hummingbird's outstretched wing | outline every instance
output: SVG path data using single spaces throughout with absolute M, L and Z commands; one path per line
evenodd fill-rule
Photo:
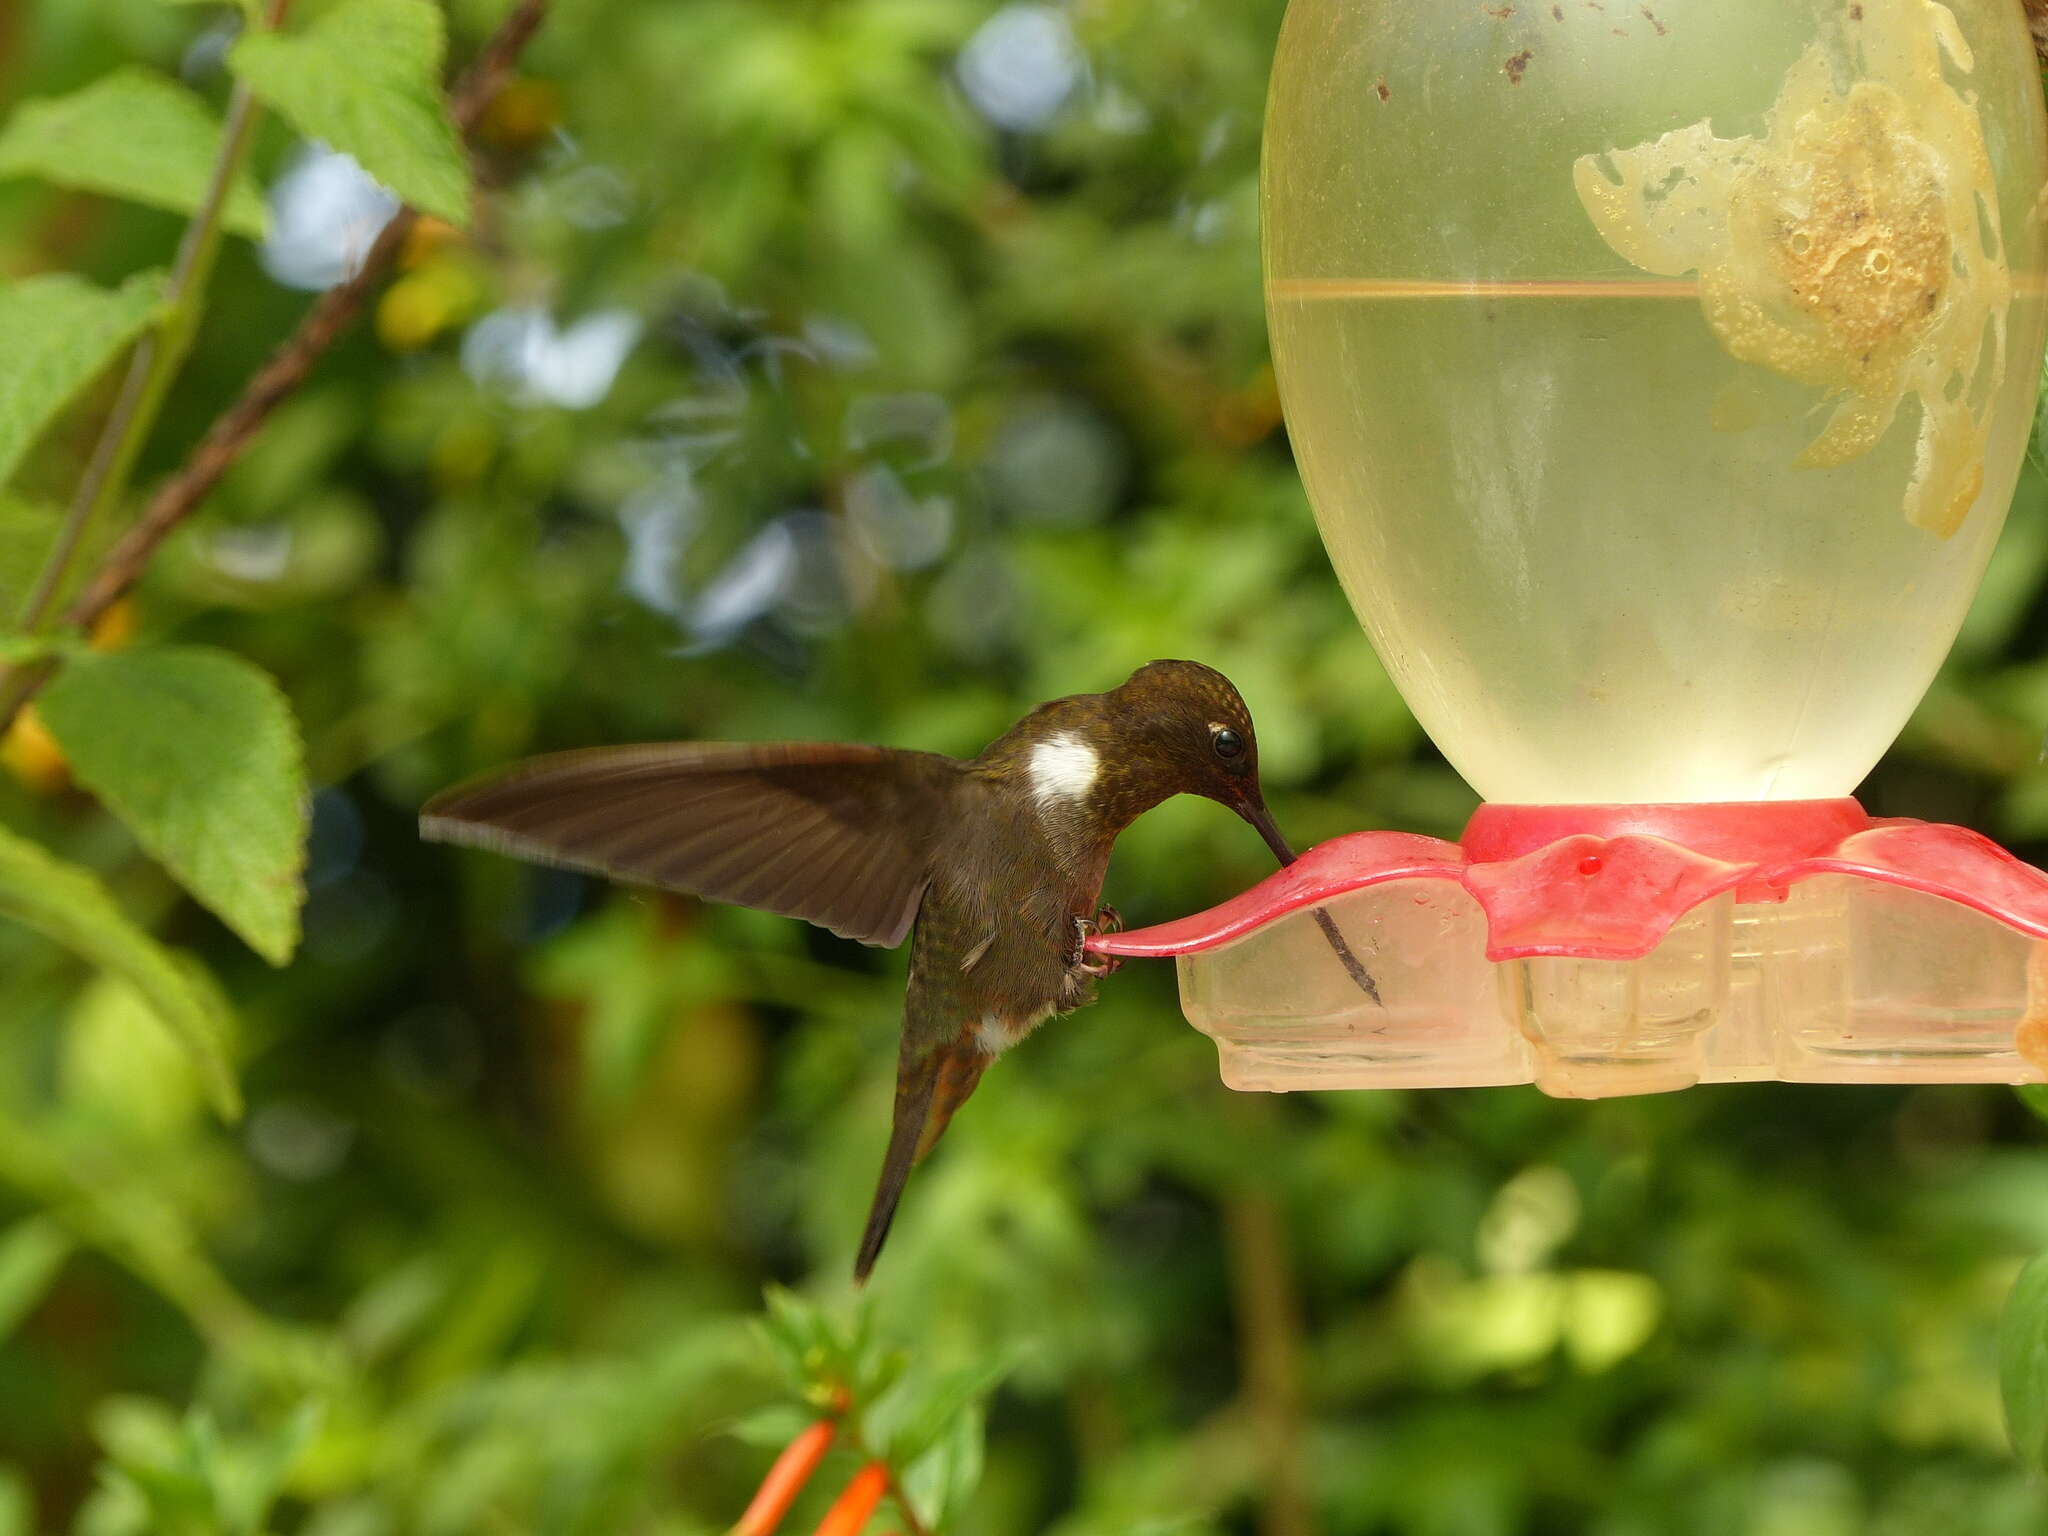
M 909 931 L 929 881 L 933 840 L 961 771 L 955 760 L 933 754 L 834 743 L 728 744 L 676 743 L 573 751 L 531 759 L 448 790 L 428 803 L 421 815 L 421 836 L 796 917 L 869 945 L 895 947 Z

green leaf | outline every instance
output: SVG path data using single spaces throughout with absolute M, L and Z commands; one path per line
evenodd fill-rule
M 828 1321 L 809 1301 L 778 1285 L 770 1284 L 764 1289 L 764 1313 L 757 1321 L 757 1330 L 765 1346 L 799 1392 L 811 1385 L 824 1369 L 840 1362 L 843 1355 Z
M 273 964 L 286 963 L 297 944 L 309 797 L 302 751 L 289 704 L 266 673 L 229 653 L 202 648 L 156 648 L 76 657 L 44 692 L 39 704 L 43 721 L 65 751 L 75 778 L 127 824 L 145 848 L 192 893 Z
M 353 157 L 366 172 L 410 205 L 462 228 L 470 223 L 469 166 L 445 107 L 439 80 L 445 47 L 445 22 L 433 0 L 343 0 L 299 36 L 260 32 L 243 37 L 229 52 L 229 67 L 254 93 L 301 132 Z
M 0 494 L 0 628 L 11 624 L 32 586 L 60 527 L 61 515 L 56 509 Z
M 0 1536 L 35 1536 L 36 1529 L 34 1493 L 25 1475 L 14 1467 L 0 1467 Z
M 2035 1470 L 2048 1470 L 2048 1254 L 2034 1259 L 2023 1269 L 2007 1301 L 2000 1325 L 1999 1346 L 2001 1386 L 2009 1435 L 2019 1458 Z
M 230 1118 L 240 1112 L 240 1096 L 230 1059 L 231 1019 L 215 990 L 197 985 L 176 955 L 134 924 L 90 871 L 52 856 L 36 844 L 0 826 L 0 914 L 35 929 L 101 967 L 127 979 L 147 1000 L 158 1017 L 184 1044 L 198 1064 L 217 1109 Z
M 85 649 L 84 642 L 70 636 L 51 634 L 26 635 L 0 633 L 0 665 L 12 666 L 25 662 L 39 661 L 49 657 L 63 657 Z
M 0 1239 L 0 1340 L 4 1340 L 40 1301 L 74 1246 L 72 1239 L 47 1217 L 30 1217 L 15 1223 Z
M 819 1416 L 815 1410 L 790 1404 L 774 1404 L 739 1419 L 727 1426 L 726 1433 L 744 1444 L 770 1450 L 779 1450 L 817 1421 Z
M 0 129 L 0 177 L 31 176 L 63 186 L 109 195 L 184 214 L 194 214 L 203 201 L 221 148 L 222 126 L 198 96 L 169 78 L 138 66 L 115 71 L 69 95 L 23 102 Z M 237 176 L 221 215 L 226 230 L 260 239 L 267 226 L 266 204 L 247 173 Z
M 75 643 L 71 638 L 47 635 L 35 637 L 9 636 L 4 632 L 15 622 L 55 542 L 64 515 L 61 508 L 0 492 L 0 662 L 12 663 L 35 655 L 68 648 Z M 57 590 L 56 601 L 59 607 L 69 602 L 97 561 L 122 531 L 114 519 L 96 519 L 89 525 Z
M 124 979 L 104 972 L 79 992 L 67 1014 L 57 1069 L 64 1103 L 77 1119 L 93 1121 L 96 1135 L 171 1145 L 189 1131 L 204 1110 L 202 1082 L 176 1041 L 158 1027 L 146 1000 Z
M 948 1530 L 981 1479 L 984 1464 L 985 1412 L 979 1401 L 965 1404 L 947 1426 L 939 1442 L 907 1467 L 902 1478 L 906 1494 L 930 1529 Z
M 70 274 L 47 274 L 0 286 L 0 336 L 7 340 L 0 352 L 0 485 L 10 478 L 27 448 L 63 407 L 150 323 L 162 299 L 164 278 L 153 271 L 131 278 L 120 290 L 106 291 Z
M 2041 1121 L 2048 1124 L 2048 1084 L 2024 1084 L 2015 1086 L 2015 1094 L 2028 1109 Z
M 929 1453 L 969 1410 L 978 1406 L 1009 1373 L 1013 1366 L 1006 1356 L 952 1370 L 918 1393 L 914 1406 L 886 1436 L 886 1453 L 893 1462 L 908 1465 Z

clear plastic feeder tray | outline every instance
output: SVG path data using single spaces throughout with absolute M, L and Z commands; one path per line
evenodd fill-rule
M 1871 819 L 1848 801 L 1754 807 L 1483 809 L 1460 846 L 1391 832 L 1336 838 L 1233 902 L 1180 922 L 1098 941 L 1110 953 L 1176 956 L 1185 1014 L 1217 1043 L 1225 1083 L 1246 1090 L 1486 1086 L 1532 1082 L 1551 1095 L 1588 1098 L 1669 1091 L 1704 1082 L 2038 1082 L 2048 1053 L 2048 878 L 1964 829 Z M 1326 913 L 1378 989 L 1374 999 L 1349 974 L 1315 914 Z M 1593 829 L 1552 838 L 1561 818 Z M 1658 824 L 1670 837 L 1630 830 Z

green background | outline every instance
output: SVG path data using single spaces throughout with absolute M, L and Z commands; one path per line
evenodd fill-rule
M 416 842 L 417 804 L 452 779 L 536 750 L 653 738 L 848 738 L 970 754 L 1040 698 L 1110 685 L 1154 656 L 1197 656 L 1234 677 L 1257 715 L 1270 800 L 1297 845 L 1367 825 L 1454 836 L 1473 799 L 1412 726 L 1330 578 L 1280 427 L 1260 310 L 1254 209 L 1259 119 L 1279 0 L 1098 0 L 1064 9 L 964 0 L 577 0 L 559 7 L 483 134 L 495 191 L 473 235 L 418 238 L 397 281 L 152 569 L 134 609 L 143 636 L 228 647 L 272 672 L 299 712 L 316 787 L 303 950 L 273 971 L 185 898 L 88 796 L 29 774 L 0 777 L 0 820 L 103 872 L 132 911 L 209 959 L 240 1012 L 247 1118 L 224 1129 L 150 1019 L 45 942 L 0 927 L 0 1217 L 13 1224 L 0 1275 L 0 1531 L 151 1529 L 107 1473 L 212 1486 L 189 1531 L 719 1533 L 747 1500 L 791 1419 L 754 1415 L 790 1400 L 745 1324 L 777 1281 L 837 1312 L 887 1124 L 902 962 L 760 915 L 652 897 Z M 1003 1062 L 914 1182 L 870 1298 L 875 1334 L 925 1373 L 1004 1369 L 962 1533 L 1824 1536 L 2040 1532 L 2048 1505 L 2007 1454 L 1994 1370 L 1997 1313 L 2022 1260 L 2048 1245 L 2048 1155 L 2023 1104 L 1999 1088 L 1729 1087 L 1587 1105 L 1516 1090 L 1268 1098 L 1227 1094 L 1162 965 L 1136 965 Z M 2048 854 L 2048 506 L 2031 467 L 1982 598 L 1942 680 L 1864 794 L 1872 811 L 1970 823 L 2037 860 Z M 221 102 L 224 7 L 65 0 L 0 10 L 0 107 L 142 60 Z M 176 247 L 175 216 L 14 180 L 0 183 L 0 278 L 69 269 L 110 285 Z M 142 470 L 164 473 L 303 309 L 245 240 L 229 243 L 197 349 Z M 1216 806 L 1171 804 L 1121 843 L 1107 894 L 1139 923 L 1207 905 L 1271 867 L 1256 837 Z M 973 60 L 1046 47 L 1047 101 L 977 102 Z M 88 407 L 39 444 L 17 488 L 61 497 L 92 441 Z M 218 1489 L 264 1485 L 285 1465 L 277 1508 L 238 1525 Z M 453 0 L 454 52 L 466 57 L 502 7 Z M 273 189 L 300 150 L 271 120 L 254 163 Z M 478 321 L 542 314 L 492 365 Z M 854 1464 L 842 1457 L 789 1523 L 806 1530 Z M 607 385 L 605 316 L 637 338 Z

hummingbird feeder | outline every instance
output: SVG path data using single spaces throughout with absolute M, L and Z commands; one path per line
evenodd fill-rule
M 1905 722 L 1953 642 L 1998 537 L 2026 450 L 2042 363 L 2048 130 L 2034 50 L 2015 0 L 1292 0 L 1271 81 L 1262 187 L 1265 292 L 1288 424 L 1327 549 L 1355 611 L 1420 723 L 1486 800 L 1456 844 L 1385 830 L 1338 837 L 1222 907 L 1158 927 L 1096 939 L 1100 952 L 1177 957 L 1184 1011 L 1218 1043 L 1225 1082 L 1243 1089 L 1536 1085 L 1553 1094 L 1590 1097 L 1670 1090 L 1703 1081 L 2040 1081 L 2048 1067 L 2048 876 L 1963 828 L 1871 818 L 1850 795 Z M 1333 924 L 1373 980 L 1369 996 L 1326 938 Z

